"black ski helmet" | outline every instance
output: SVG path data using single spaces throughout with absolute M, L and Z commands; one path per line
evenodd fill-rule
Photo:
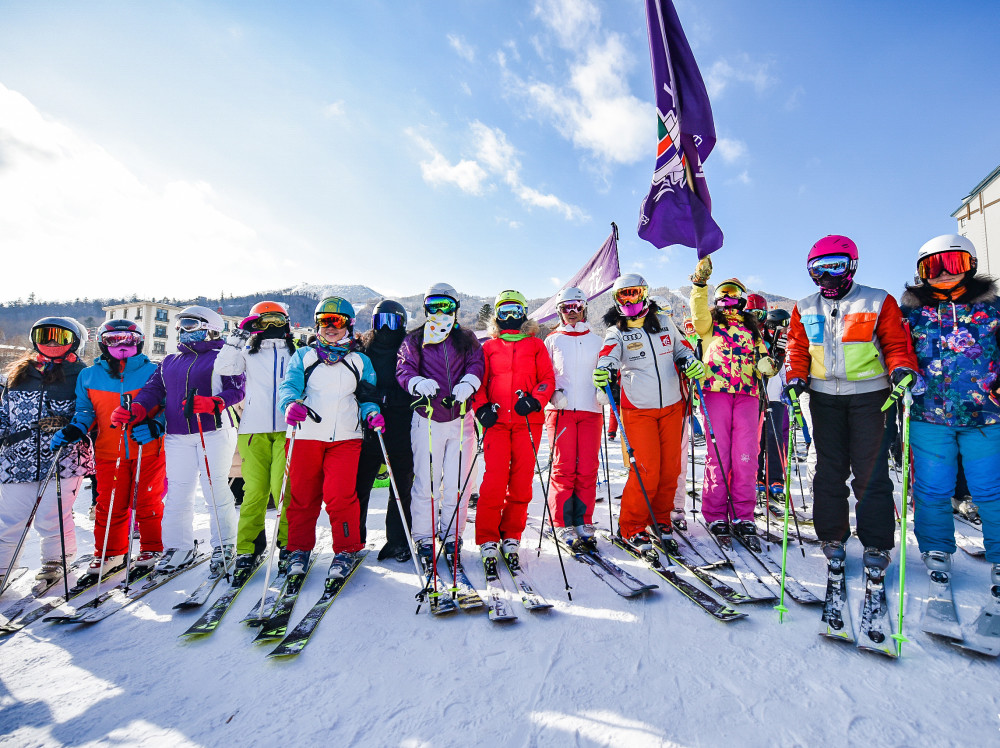
M 781 328 L 788 327 L 790 322 L 791 316 L 785 309 L 774 309 L 769 311 L 766 317 L 766 326 L 770 328 Z
M 139 338 L 139 342 L 137 346 L 136 355 L 142 353 L 144 342 L 144 334 L 140 328 L 132 321 L 124 319 L 112 319 L 104 322 L 97 330 L 97 335 L 98 347 L 101 352 L 101 357 L 108 361 L 112 358 L 106 346 L 103 341 L 103 334 L 111 332 L 129 332 L 138 334 Z
M 379 315 L 393 315 L 399 318 L 399 323 L 396 329 L 405 329 L 407 318 L 407 313 L 405 309 L 399 302 L 389 299 L 383 299 L 376 304 L 372 311 L 371 328 L 375 330 L 379 329 L 377 323 Z
M 81 345 L 85 345 L 87 341 L 87 331 L 78 321 L 70 317 L 53 317 L 43 317 L 35 322 L 30 331 L 29 336 L 36 352 L 41 353 L 38 347 L 39 343 L 44 343 L 43 337 L 45 328 L 57 328 L 67 331 L 71 334 L 71 345 L 66 355 L 75 354 Z

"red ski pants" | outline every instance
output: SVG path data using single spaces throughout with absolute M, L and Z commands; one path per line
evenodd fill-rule
M 668 526 L 681 466 L 681 449 L 682 423 L 686 403 L 682 401 L 664 408 L 638 409 L 623 408 L 620 412 L 622 428 L 633 450 L 639 476 L 634 469 L 630 471 L 622 496 L 619 520 L 621 535 L 627 538 L 653 524 L 638 478 L 640 477 L 658 522 Z
M 477 544 L 509 538 L 520 539 L 527 521 L 528 506 L 532 498 L 532 485 L 535 468 L 535 456 L 526 423 L 504 424 L 499 423 L 486 430 L 484 437 L 484 456 L 485 470 L 476 511 L 475 534 Z M 540 442 L 542 429 L 540 424 L 532 424 L 531 433 L 536 447 Z
M 330 518 L 334 552 L 356 552 L 365 547 L 360 539 L 360 510 L 356 490 L 356 478 L 362 444 L 362 439 L 330 442 L 299 438 L 295 440 L 290 468 L 289 487 L 291 494 L 287 511 L 289 551 L 312 551 L 316 542 L 316 524 L 323 503 Z
M 546 429 L 548 439 L 553 451 L 552 473 L 549 488 L 549 506 L 555 526 L 575 526 L 591 523 L 595 504 L 601 440 L 602 414 L 595 412 L 568 410 L 549 410 L 546 414 Z
M 97 505 L 94 533 L 95 539 L 95 555 L 99 557 L 125 554 L 128 548 L 128 528 L 131 511 L 132 494 L 135 487 L 135 472 L 138 460 L 123 457 L 116 475 L 116 460 L 96 459 L 96 474 L 98 490 Z M 136 521 L 140 535 L 140 551 L 163 551 L 161 528 L 165 487 L 165 454 L 162 450 L 155 456 L 143 455 L 136 502 Z M 114 495 L 114 503 L 107 540 L 107 549 L 103 547 L 112 492 Z

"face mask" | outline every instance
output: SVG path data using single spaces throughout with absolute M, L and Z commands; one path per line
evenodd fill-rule
M 190 344 L 206 340 L 208 334 L 208 330 L 197 330 L 190 332 L 180 331 L 178 335 L 178 340 L 180 344 Z
M 522 315 L 517 317 L 509 317 L 506 319 L 498 319 L 497 322 L 498 328 L 503 331 L 515 331 L 520 330 L 521 326 L 526 319 Z
M 962 283 L 965 277 L 958 278 L 946 281 L 940 281 L 928 282 L 934 289 L 945 290 L 949 290 L 954 288 Z
M 133 345 L 126 346 L 109 347 L 108 352 L 111 357 L 117 360 L 124 360 L 136 355 L 137 353 L 137 346 Z
M 435 344 L 442 342 L 447 338 L 454 326 L 456 321 L 456 315 L 452 314 L 439 313 L 435 313 L 428 316 L 424 326 L 424 345 Z
M 56 360 L 62 359 L 68 353 L 71 346 L 70 344 L 64 345 L 49 345 L 39 344 L 37 347 L 40 353 L 49 359 Z

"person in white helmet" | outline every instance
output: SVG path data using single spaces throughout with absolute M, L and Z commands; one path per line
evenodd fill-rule
M 593 332 L 587 320 L 587 296 L 581 289 L 573 287 L 560 291 L 556 298 L 560 325 L 543 341 L 550 356 L 555 374 L 555 391 L 545 410 L 546 428 L 552 456 L 552 470 L 548 496 L 550 513 L 557 531 L 568 545 L 594 546 L 593 514 L 596 496 L 602 423 L 602 407 L 598 402 L 591 378 L 601 351 L 602 338 Z
M 235 549 L 238 516 L 227 478 L 237 445 L 237 425 L 227 409 L 243 400 L 245 392 L 245 375 L 220 375 L 216 368 L 218 355 L 224 345 L 221 335 L 224 325 L 221 315 L 203 306 L 189 306 L 177 315 L 178 352 L 167 356 L 135 397 L 129 410 L 119 406 L 111 415 L 112 424 L 121 425 L 141 421 L 162 407 L 166 413 L 165 447 L 167 484 L 162 523 L 163 554 L 156 566 L 156 570 L 169 572 L 190 564 L 196 556 L 193 524 L 196 483 L 199 479 L 210 516 L 210 531 L 213 550 L 210 565 L 213 573 L 221 573 L 224 567 L 231 567 Z M 203 434 L 210 476 L 206 471 L 202 447 Z
M 908 286 L 901 299 L 901 311 L 910 329 L 920 373 L 914 388 L 910 431 L 914 465 L 915 533 L 927 571 L 945 581 L 951 570 L 951 555 L 956 551 L 952 505 L 960 458 L 971 495 L 978 505 L 987 558 L 993 565 L 994 595 L 1000 596 L 1000 394 L 1000 310 L 995 279 L 978 275 L 976 250 L 970 239 L 957 235 L 942 235 L 927 242 L 918 251 L 916 284 Z

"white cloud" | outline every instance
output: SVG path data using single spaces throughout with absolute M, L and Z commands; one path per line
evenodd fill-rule
M 464 81 L 460 83 L 460 90 L 467 96 L 472 96 L 472 90 L 470 86 L 467 82 Z
M 550 279 L 549 279 L 553 286 L 557 287 L 557 288 L 562 286 L 563 282 L 557 277 L 550 277 Z
M 596 31 L 600 24 L 600 12 L 596 5 L 588 0 L 537 0 L 532 14 L 540 18 L 557 36 L 562 47 L 569 48 L 578 43 L 579 39 Z
M 709 69 L 704 77 L 709 96 L 714 99 L 720 97 L 731 83 L 742 83 L 751 85 L 759 95 L 777 81 L 770 73 L 771 62 L 754 62 L 747 54 L 739 55 L 734 65 L 725 59 L 716 61 Z
M 323 106 L 323 116 L 328 119 L 341 119 L 346 114 L 345 103 L 342 99 Z
M 464 159 L 455 164 L 451 164 L 430 141 L 409 128 L 404 131 L 413 141 L 423 149 L 430 158 L 419 163 L 424 180 L 428 183 L 435 186 L 442 184 L 453 184 L 464 192 L 474 195 L 482 195 L 484 190 L 484 183 L 487 178 L 488 174 L 477 162 Z
M 462 37 L 452 34 L 448 34 L 447 39 L 453 50 L 463 59 L 471 63 L 475 60 L 476 51 L 475 47 L 467 43 Z
M 714 152 L 719 154 L 724 161 L 728 163 L 733 163 L 743 158 L 747 152 L 747 146 L 743 141 L 726 138 L 718 138 Z
M 748 185 L 752 183 L 752 180 L 747 170 L 744 170 L 739 174 L 732 178 L 726 180 L 726 184 L 737 184 Z

